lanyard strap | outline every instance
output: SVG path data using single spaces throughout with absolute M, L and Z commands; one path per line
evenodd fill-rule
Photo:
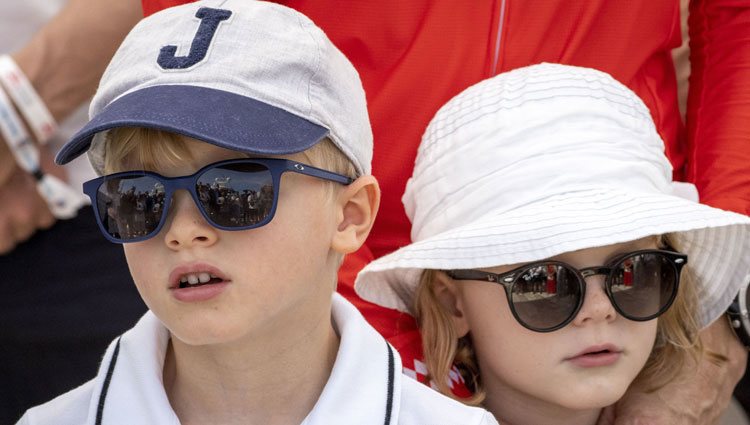
M 0 90 L 0 135 L 4 138 L 16 160 L 19 166 L 26 171 L 33 174 L 37 171 L 39 162 L 39 153 L 25 129 L 20 118 L 13 107 L 12 103 L 3 90 Z
M 34 176 L 37 181 L 37 190 L 46 202 L 52 213 L 57 219 L 66 219 L 74 217 L 79 209 L 86 203 L 84 196 L 56 177 L 43 173 L 39 164 L 40 153 L 25 128 L 20 117 L 16 112 L 10 100 L 4 91 L 0 88 L 0 136 L 5 140 L 17 163 L 22 169 Z
M 57 124 L 46 106 L 28 79 L 15 62 L 9 55 L 2 55 L 0 58 L 0 81 L 23 115 L 32 131 L 36 139 L 39 143 L 44 144 L 57 132 Z

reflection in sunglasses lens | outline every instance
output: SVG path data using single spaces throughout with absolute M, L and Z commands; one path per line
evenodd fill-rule
M 272 175 L 269 169 L 262 164 L 248 163 L 227 164 L 207 170 L 198 178 L 196 190 L 201 205 L 209 219 L 217 225 L 225 227 L 239 227 L 256 225 L 265 221 L 270 215 L 273 206 L 274 192 Z
M 144 236 L 154 231 L 158 226 L 163 214 L 164 196 L 164 186 L 151 176 L 131 176 L 131 177 L 107 179 L 98 189 L 97 208 L 103 227 L 112 237 L 124 240 L 132 239 Z
M 522 271 L 516 279 L 512 288 L 512 303 L 519 319 L 529 327 L 539 330 L 551 329 L 559 325 L 569 318 L 576 309 L 580 295 L 580 286 L 576 273 L 561 265 L 548 263 L 535 265 Z
M 619 262 L 612 274 L 611 291 L 614 302 L 625 315 L 633 319 L 644 319 L 652 317 L 661 311 L 671 299 L 676 285 L 677 277 L 676 270 L 668 257 L 658 253 L 641 253 L 625 258 Z
M 254 163 L 230 163 L 208 169 L 197 179 L 196 190 L 200 206 L 208 217 L 215 225 L 223 227 L 245 227 L 264 223 L 271 214 L 275 197 L 272 174 L 265 165 Z M 146 236 L 155 231 L 165 216 L 165 187 L 155 177 L 147 175 L 108 178 L 99 186 L 96 198 L 96 206 L 102 225 L 107 233 L 115 239 L 126 241 Z

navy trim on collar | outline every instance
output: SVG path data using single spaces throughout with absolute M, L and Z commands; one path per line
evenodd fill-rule
M 102 421 L 104 405 L 111 380 L 117 360 L 119 352 L 120 346 L 121 338 L 122 337 L 118 338 L 116 346 L 106 374 L 105 380 L 103 384 L 101 393 L 99 397 L 95 425 L 101 425 Z
M 389 343 L 386 340 L 386 345 L 388 349 L 388 378 L 387 397 L 385 417 L 384 425 L 389 425 L 391 420 L 392 410 L 393 406 L 394 384 L 394 378 L 395 368 L 394 363 L 395 363 L 393 350 Z

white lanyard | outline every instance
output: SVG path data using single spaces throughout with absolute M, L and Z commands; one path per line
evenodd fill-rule
M 7 92 L 23 115 L 32 131 L 36 139 L 39 143 L 44 144 L 54 135 L 57 130 L 57 124 L 46 106 L 37 93 L 30 82 L 14 61 L 9 55 L 2 55 L 0 58 L 0 81 L 7 91 Z
M 54 176 L 43 173 L 39 165 L 39 152 L 23 125 L 22 121 L 16 112 L 10 100 L 3 90 L 0 90 L 0 134 L 5 140 L 16 161 L 21 168 L 35 177 L 37 181 L 37 190 L 46 202 L 52 213 L 57 219 L 66 219 L 74 217 L 77 213 L 78 209 L 85 205 L 86 201 L 83 195 L 75 191 L 62 181 Z

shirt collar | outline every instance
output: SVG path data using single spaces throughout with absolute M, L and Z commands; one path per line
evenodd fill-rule
M 171 425 L 180 423 L 169 403 L 163 384 L 163 366 L 170 333 L 151 311 L 147 311 L 134 328 L 124 334 L 110 346 L 97 376 L 97 381 L 89 410 L 89 423 L 97 424 L 97 412 L 101 409 L 101 424 L 112 425 L 142 423 L 149 423 Z M 107 383 L 107 374 L 112 375 Z
M 348 425 L 353 423 L 365 425 L 379 425 L 397 422 L 401 395 L 401 359 L 380 335 L 369 325 L 355 307 L 338 294 L 334 294 L 332 306 L 333 323 L 340 337 L 339 349 L 330 377 L 313 409 L 301 425 Z M 89 424 L 97 424 L 97 415 L 101 414 L 103 425 L 128 425 L 136 423 L 180 424 L 170 405 L 163 384 L 163 365 L 170 334 L 160 321 L 149 310 L 135 326 L 109 347 L 96 379 L 95 389 L 89 408 Z
M 393 363 L 389 373 L 389 346 L 383 337 L 367 323 L 359 311 L 339 294 L 335 294 L 333 300 L 333 320 L 341 339 L 338 353 L 329 379 L 315 406 L 302 425 L 348 425 L 352 424 L 381 425 L 385 423 L 390 387 L 392 391 L 391 396 L 390 423 L 396 423 L 400 407 L 401 379 L 401 358 L 393 351 Z

